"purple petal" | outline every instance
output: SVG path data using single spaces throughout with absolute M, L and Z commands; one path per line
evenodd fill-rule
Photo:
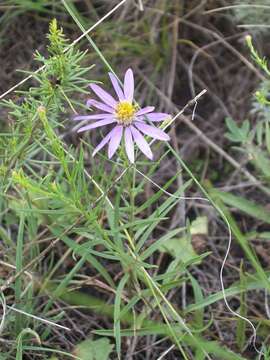
M 92 156 L 94 157 L 98 151 L 102 149 L 109 141 L 111 139 L 111 135 L 112 135 L 114 129 L 112 129 L 105 137 L 98 145 L 94 150 Z
M 72 119 L 76 121 L 87 120 L 92 120 L 105 119 L 109 119 L 113 118 L 113 115 L 111 114 L 97 114 L 93 115 L 90 115 L 76 116 Z
M 107 119 L 101 120 L 97 122 L 91 124 L 83 127 L 81 128 L 77 131 L 78 133 L 84 131 L 99 127 L 104 126 L 115 122 L 117 121 L 113 118 L 109 119 Z
M 95 92 L 96 95 L 108 105 L 114 108 L 116 107 L 117 103 L 115 99 L 108 93 L 105 91 L 99 86 L 95 84 L 90 84 L 91 89 Z
M 110 78 L 115 91 L 120 101 L 124 100 L 125 98 L 123 91 L 120 86 L 119 83 L 118 79 L 116 77 L 113 73 L 109 73 L 109 76 Z
M 131 131 L 129 127 L 128 126 L 125 130 L 125 147 L 127 155 L 131 163 L 134 163 L 134 145 Z
M 124 92 L 126 100 L 132 102 L 134 93 L 134 80 L 133 73 L 131 69 L 128 69 L 125 74 L 124 83 Z
M 164 131 L 156 127 L 143 123 L 135 122 L 135 126 L 142 132 L 147 135 L 148 135 L 153 138 L 161 140 L 168 141 L 170 138 Z
M 122 136 L 123 128 L 123 126 L 121 125 L 117 125 L 113 130 L 111 136 L 110 143 L 109 141 L 108 155 L 109 159 L 113 156 L 120 144 Z
M 132 126 L 130 126 L 131 131 L 134 139 L 136 143 L 140 149 L 148 158 L 152 160 L 153 156 L 152 152 L 149 145 L 144 138 L 136 128 Z
M 95 100 L 91 99 L 87 100 L 86 106 L 91 107 L 89 106 L 94 106 L 96 108 L 104 111 L 109 113 L 113 113 L 114 111 L 115 110 L 111 107 L 105 104 Z
M 140 109 L 138 112 L 137 111 L 135 115 L 138 116 L 146 114 L 151 112 L 156 108 L 152 106 L 150 106 Z
M 141 118 L 143 118 L 155 122 L 155 121 L 157 122 L 162 121 L 168 118 L 170 118 L 170 115 L 166 113 L 151 113 L 147 115 L 144 115 L 146 116 Z

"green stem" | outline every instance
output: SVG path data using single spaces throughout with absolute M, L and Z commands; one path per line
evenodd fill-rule
M 135 194 L 134 190 L 135 188 L 136 172 L 134 166 L 131 166 L 128 172 L 129 193 L 130 207 L 130 222 L 131 224 L 134 222 L 134 218 L 135 200 Z M 132 238 L 133 240 L 134 236 L 134 232 L 132 228 L 130 228 L 130 235 Z
M 23 267 L 23 244 L 24 230 L 25 220 L 25 216 L 22 212 L 20 219 L 18 234 L 17 238 L 16 255 L 16 274 L 20 273 Z M 15 283 L 15 302 L 18 309 L 22 308 L 21 307 L 22 282 L 21 275 L 16 278 Z M 22 320 L 22 314 L 18 312 L 16 312 L 15 319 L 15 331 L 17 336 L 19 335 L 23 327 Z

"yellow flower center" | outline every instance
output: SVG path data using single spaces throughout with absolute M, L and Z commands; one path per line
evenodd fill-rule
M 134 115 L 136 112 L 136 108 L 130 102 L 126 101 L 121 101 L 123 102 L 119 102 L 116 107 L 115 113 L 118 123 L 122 124 L 123 125 L 128 125 L 132 123 L 134 116 Z

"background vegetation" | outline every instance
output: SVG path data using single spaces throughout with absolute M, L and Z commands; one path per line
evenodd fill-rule
M 269 206 L 270 152 L 269 108 L 270 72 L 267 65 L 270 18 L 269 1 L 175 0 L 128 0 L 97 26 L 97 22 L 121 1 L 89 0 L 7 0 L 0 3 L 0 91 L 1 96 L 0 151 L 0 288 L 1 292 L 0 359 L 45 359 L 56 360 L 72 358 L 86 360 L 127 359 L 270 359 L 269 332 L 270 210 Z M 153 143 L 154 161 L 149 163 L 138 151 L 136 167 L 130 167 L 119 157 L 109 161 L 104 151 L 93 159 L 91 153 L 101 136 L 100 131 L 76 134 L 72 120 L 74 113 L 86 113 L 85 101 L 89 96 L 89 81 L 100 81 L 109 89 L 108 71 L 113 70 L 121 79 L 128 66 L 134 70 L 136 83 L 136 101 L 142 106 L 152 103 L 159 110 L 175 115 L 204 88 L 208 92 L 192 104 L 167 128 L 171 137 L 170 143 Z M 222 273 L 230 240 L 230 229 L 232 233 L 232 244 Z M 77 41 L 81 34 L 92 27 L 92 31 Z M 220 275 L 226 288 L 223 294 Z M 11 88 L 26 78 L 17 88 Z

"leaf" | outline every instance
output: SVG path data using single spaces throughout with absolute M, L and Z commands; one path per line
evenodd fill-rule
M 195 299 L 195 303 L 199 302 L 203 302 L 204 299 L 202 291 L 199 284 L 195 278 L 189 273 L 188 274 L 188 275 L 190 279 L 193 290 L 194 295 Z M 201 328 L 203 327 L 204 313 L 204 309 L 202 308 L 203 309 L 198 309 L 195 311 L 194 318 L 194 322 L 197 328 Z
M 160 250 L 162 252 L 166 252 L 168 253 L 177 259 L 185 263 L 189 261 L 198 256 L 193 247 L 191 241 L 191 235 L 202 234 L 206 236 L 208 232 L 207 217 L 198 217 L 193 221 L 189 227 L 189 232 L 184 236 L 180 238 L 169 238 L 166 242 L 161 245 Z
M 265 284 L 258 276 L 252 275 L 248 281 L 247 280 L 246 288 L 241 287 L 241 286 L 239 282 L 234 283 L 233 285 L 225 289 L 225 294 L 227 299 L 230 297 L 234 297 L 234 296 L 246 291 L 251 291 L 256 290 L 265 289 Z M 203 299 L 202 300 L 192 304 L 189 304 L 185 310 L 186 314 L 208 306 L 217 302 L 221 300 L 224 300 L 224 296 L 222 291 L 221 291 L 214 293 Z M 269 272 L 266 274 L 269 276 Z
M 248 120 L 244 120 L 244 121 L 241 128 L 243 134 L 247 137 L 248 134 L 250 130 L 250 124 Z
M 156 250 L 160 249 L 163 243 L 166 242 L 166 243 L 177 234 L 180 232 L 181 232 L 186 228 L 178 228 L 168 232 L 163 236 L 148 247 L 141 255 L 141 259 L 144 260 L 146 259 L 153 254 Z
M 239 142 L 244 143 L 247 141 L 250 128 L 250 125 L 248 120 L 245 120 L 239 128 L 237 124 L 234 120 L 233 120 L 230 118 L 226 118 L 225 120 L 227 127 L 228 128 L 230 132 L 225 134 L 226 137 L 233 142 Z
M 75 355 L 83 360 L 105 360 L 109 359 L 109 356 L 113 349 L 114 345 L 111 344 L 108 338 L 100 338 L 102 339 L 95 340 L 89 339 L 85 340 L 79 344 L 78 344 L 74 350 L 74 355 Z
M 185 236 L 181 238 L 173 238 L 167 241 L 166 245 L 162 245 L 161 250 L 159 251 L 168 253 L 174 257 L 183 261 L 184 262 L 186 262 L 193 258 L 197 256 L 193 248 L 190 240 L 188 236 Z
M 269 224 L 270 222 L 270 212 L 266 210 L 266 208 L 244 198 L 226 192 L 222 192 L 217 190 L 214 190 L 215 194 L 227 205 L 234 207 L 242 211 L 252 217 Z
M 189 273 L 188 274 L 193 290 L 194 295 L 196 303 L 202 301 L 203 301 L 203 296 L 202 291 L 199 284 L 195 278 Z M 195 311 L 194 316 L 194 326 L 199 329 L 203 327 L 204 313 L 204 309 L 199 309 Z M 203 351 L 199 348 L 196 349 L 195 358 L 197 360 L 203 360 L 205 359 L 205 355 Z
M 260 147 L 262 146 L 263 138 L 263 122 L 258 122 L 258 124 L 256 126 L 256 138 L 257 142 Z
M 258 170 L 268 179 L 270 178 L 270 161 L 267 152 L 263 151 L 260 149 L 254 146 L 253 146 L 249 149 L 252 160 L 252 161 Z
M 190 230 L 191 235 L 196 235 L 198 234 L 203 235 L 207 235 L 208 233 L 208 226 L 207 217 L 205 216 L 200 216 L 202 217 L 198 217 L 191 223 Z

